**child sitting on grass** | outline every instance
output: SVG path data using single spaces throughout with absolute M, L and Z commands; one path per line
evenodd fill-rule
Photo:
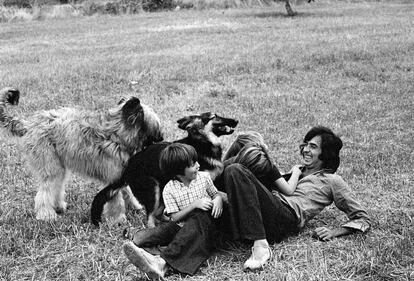
M 170 222 L 164 223 L 154 228 L 141 230 L 133 234 L 132 239 L 124 244 L 124 251 L 128 259 L 151 279 L 158 279 L 163 278 L 167 270 L 168 266 L 181 273 L 193 275 L 202 263 L 210 256 L 213 244 L 212 238 L 215 228 L 214 223 L 211 218 L 217 218 L 221 216 L 223 208 L 222 199 L 207 172 L 199 172 L 199 166 L 195 149 L 191 146 L 179 143 L 173 143 L 165 148 L 161 155 L 160 162 L 161 170 L 171 179 L 164 188 L 163 197 L 165 208 L 165 214 L 170 218 Z M 160 251 L 160 255 L 153 255 L 141 247 L 167 246 Z

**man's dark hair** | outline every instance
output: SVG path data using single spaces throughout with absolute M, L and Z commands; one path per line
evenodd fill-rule
M 326 170 L 331 173 L 335 173 L 338 168 L 340 164 L 340 158 L 339 153 L 343 145 L 342 141 L 338 136 L 334 134 L 332 130 L 326 127 L 320 126 L 312 127 L 305 136 L 303 140 L 304 143 L 308 143 L 310 140 L 316 136 L 321 136 L 321 153 L 318 158 L 323 162 L 322 168 Z M 300 153 L 303 154 L 303 146 L 301 146 Z
M 178 175 L 183 175 L 185 168 L 192 166 L 197 161 L 198 157 L 197 153 L 194 147 L 186 144 L 178 143 L 174 143 L 169 145 L 163 150 L 161 154 L 159 163 L 161 171 L 170 179 L 174 178 Z

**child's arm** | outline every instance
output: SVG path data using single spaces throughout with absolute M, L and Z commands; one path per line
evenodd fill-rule
M 192 211 L 196 209 L 200 209 L 206 211 L 207 211 L 213 207 L 213 202 L 211 199 L 207 198 L 202 198 L 194 201 L 193 203 L 181 210 L 173 213 L 170 213 L 169 216 L 172 220 L 178 222 L 186 219 Z
M 287 181 L 282 177 L 281 177 L 275 181 L 276 184 L 279 189 L 280 192 L 286 195 L 292 195 L 296 189 L 297 184 L 299 179 L 299 177 L 301 174 L 300 165 L 296 165 L 292 167 L 291 174 L 292 174 L 289 180 Z

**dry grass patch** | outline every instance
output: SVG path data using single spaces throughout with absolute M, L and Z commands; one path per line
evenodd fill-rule
M 249 247 L 245 245 L 229 245 L 211 258 L 195 277 L 172 275 L 167 280 L 410 280 L 414 277 L 413 236 L 413 149 L 414 129 L 412 124 L 414 99 L 414 39 L 411 32 L 414 5 L 410 3 L 317 3 L 300 6 L 300 14 L 293 18 L 286 17 L 283 7 L 169 12 L 113 17 L 109 16 L 0 24 L 0 80 L 2 86 L 11 85 L 23 90 L 20 106 L 12 110 L 18 115 L 30 115 L 33 111 L 61 106 L 84 106 L 92 109 L 111 107 L 122 96 L 137 95 L 161 116 L 168 140 L 183 136 L 174 122 L 183 115 L 210 110 L 226 116 L 234 116 L 240 120 L 238 130 L 257 130 L 263 133 L 280 168 L 286 170 L 299 161 L 298 146 L 303 135 L 312 125 L 321 124 L 330 127 L 344 139 L 340 172 L 373 218 L 373 230 L 366 235 L 355 235 L 324 243 L 312 239 L 309 234 L 315 227 L 325 225 L 337 226 L 347 219 L 336 208 L 328 208 L 299 235 L 273 246 L 274 260 L 264 271 L 257 273 L 242 273 L 241 264 L 249 255 Z M 37 222 L 34 217 L 33 200 L 37 186 L 24 166 L 24 158 L 15 142 L 0 134 L 0 280 L 144 280 L 143 276 L 128 262 L 121 251 L 122 227 L 92 228 L 89 219 L 89 205 L 101 185 L 75 177 L 67 190 L 68 212 L 55 223 Z M 130 223 L 141 226 L 143 214 L 129 212 Z M 228 144 L 233 138 L 225 136 L 224 143 Z

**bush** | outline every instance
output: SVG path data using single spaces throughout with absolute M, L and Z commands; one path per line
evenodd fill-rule
M 172 9 L 176 6 L 174 1 L 172 0 L 142 0 L 142 6 L 145 11 L 151 11 L 149 12 L 160 10 L 168 9 Z
M 56 5 L 69 3 L 69 0 L 0 0 L 0 6 L 10 7 L 25 8 L 32 8 L 36 6 Z
M 32 7 L 31 2 L 30 0 L 1 0 L 0 2 L 1 6 L 9 7 L 26 8 L 30 8 Z
M 34 6 L 32 9 L 32 15 L 33 19 L 40 20 L 45 19 L 58 18 L 62 18 L 75 17 L 80 15 L 80 11 L 75 7 L 69 4 L 65 4 L 63 5 L 52 5 Z
M 25 8 L 10 7 L 0 6 L 0 22 L 19 21 L 27 21 L 32 19 L 31 11 L 29 9 Z
M 142 2 L 142 0 L 120 0 L 120 4 L 121 12 L 125 13 L 132 14 L 138 13 L 143 11 Z
M 115 1 L 101 2 L 93 0 L 88 0 L 82 3 L 82 8 L 85 15 L 102 14 L 109 14 L 113 15 L 122 14 L 131 14 L 138 13 L 144 11 L 152 12 L 154 11 L 166 9 L 173 9 L 176 5 L 174 0 L 121 0 Z

